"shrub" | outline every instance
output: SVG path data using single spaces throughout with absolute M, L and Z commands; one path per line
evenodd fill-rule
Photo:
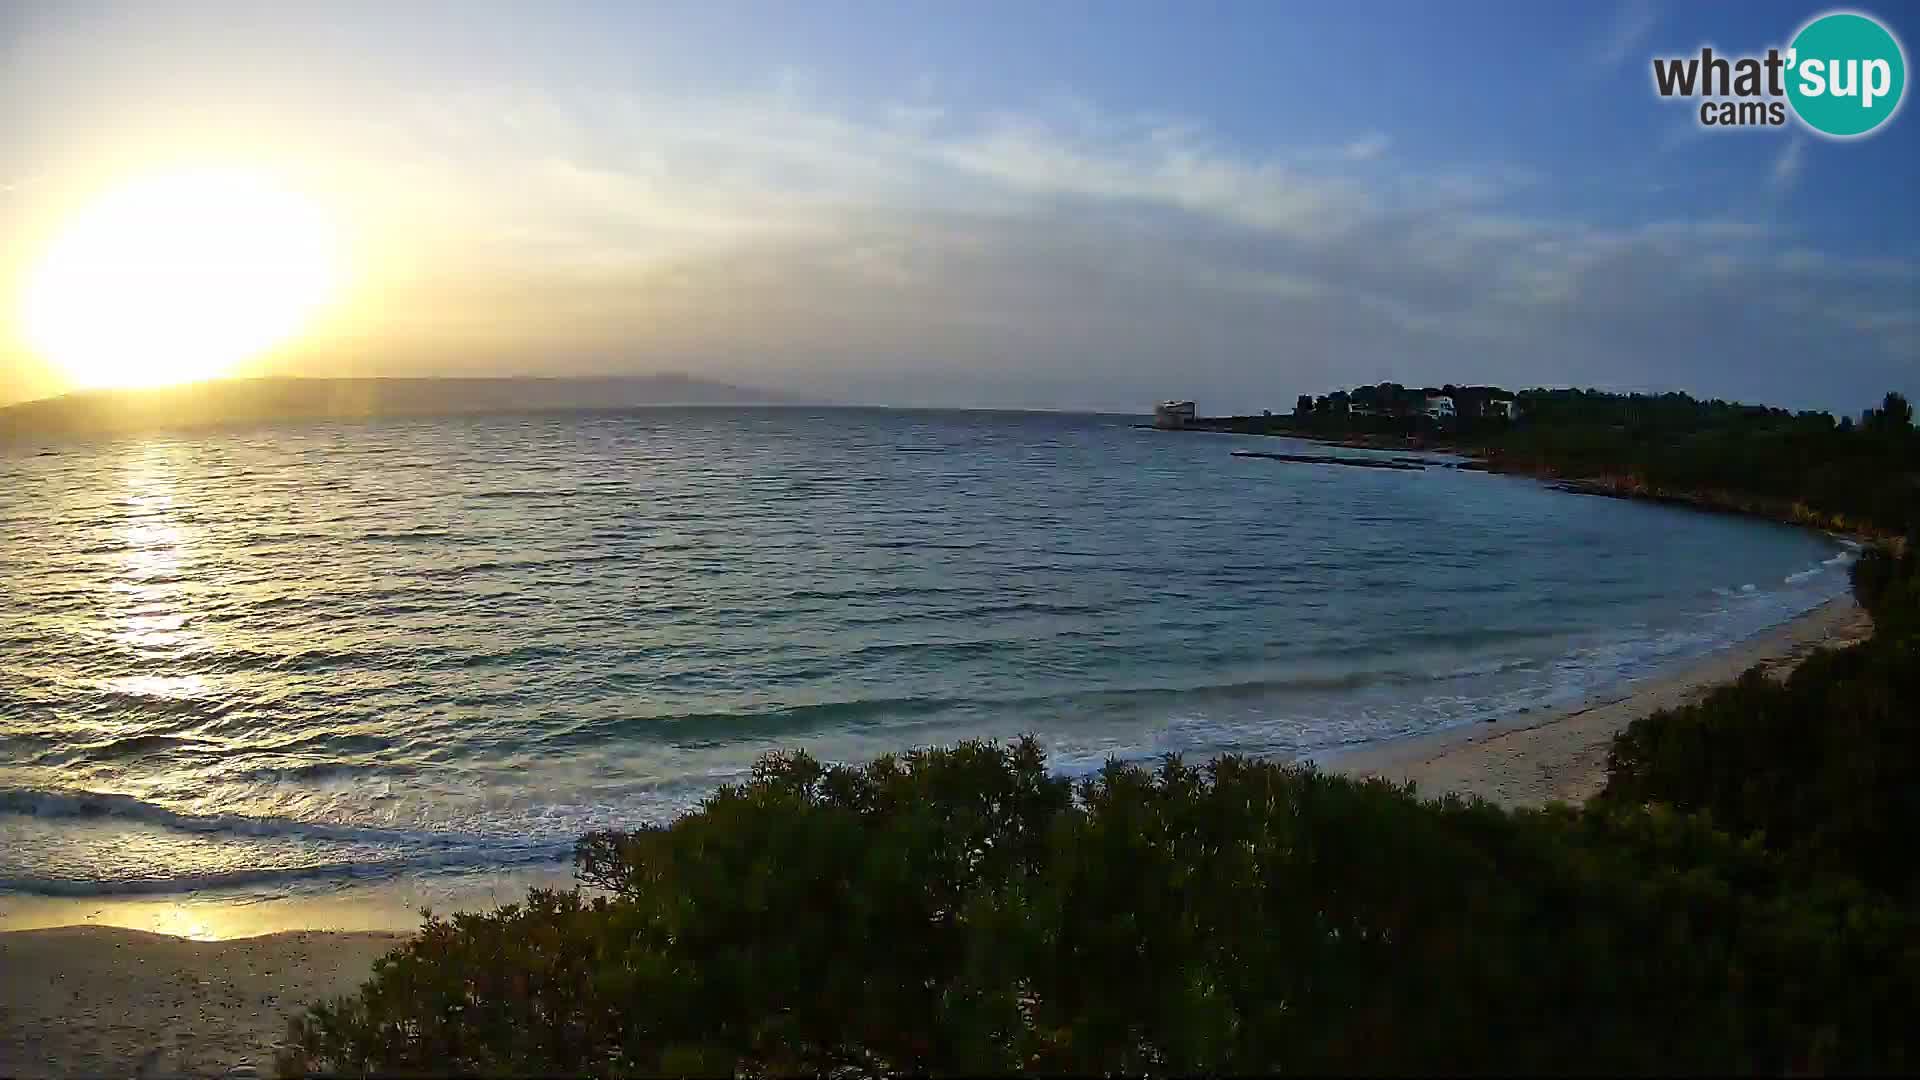
M 540 893 L 499 912 L 436 921 L 382 962 L 358 996 L 318 1007 L 293 1024 L 285 1069 L 646 1073 L 1268 1071 L 1580 1071 L 1897 1068 L 1909 1063 L 1906 1005 L 1916 998 L 1913 922 L 1883 898 L 1846 881 L 1804 881 L 1761 846 L 1665 808 L 1507 813 L 1482 802 L 1419 802 L 1408 789 L 1227 756 L 1200 768 L 1170 758 L 1153 771 L 1115 763 L 1076 786 L 1047 775 L 1039 747 L 1027 739 L 1008 748 L 976 743 L 829 768 L 799 754 L 765 758 L 747 785 L 725 788 L 671 826 L 584 838 L 576 857 L 583 880 L 614 896 Z
M 1710 815 L 1718 825 L 1738 835 L 1758 834 L 1764 843 L 1807 869 L 1855 875 L 1872 885 L 1911 896 L 1920 895 L 1920 875 L 1911 856 L 1911 830 L 1920 814 L 1920 638 L 1879 639 L 1810 657 L 1782 684 L 1755 670 L 1687 707 L 1660 711 L 1635 722 L 1613 742 L 1602 801 L 1616 805 L 1658 802 Z
M 1861 605 L 1873 619 L 1876 631 L 1884 637 L 1902 636 L 1920 632 L 1920 533 L 1907 538 L 1897 551 L 1892 545 L 1876 545 L 1865 551 L 1852 567 L 1851 577 L 1854 594 Z
M 1920 898 L 1920 869 L 1909 854 L 1912 828 L 1920 819 L 1920 637 L 1912 632 L 1920 623 L 1920 558 L 1911 542 L 1901 551 L 1875 546 L 1854 565 L 1855 595 L 1875 620 L 1874 639 L 1845 649 L 1817 651 L 1781 683 L 1755 669 L 1690 706 L 1656 712 L 1635 722 L 1613 741 L 1601 802 L 1615 806 L 1663 803 L 1687 812 L 1703 812 L 1734 835 L 1752 835 L 1805 871 L 1851 875 L 1907 898 Z

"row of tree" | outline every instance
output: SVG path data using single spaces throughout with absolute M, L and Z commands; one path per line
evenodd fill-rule
M 1489 402 L 1514 402 L 1519 396 L 1498 387 L 1472 385 L 1462 386 L 1449 383 L 1442 386 L 1410 388 L 1398 383 L 1384 382 L 1371 386 L 1362 386 L 1318 396 L 1303 394 L 1296 399 L 1295 418 L 1366 416 L 1411 418 L 1420 416 L 1426 411 L 1428 401 L 1444 396 L 1452 401 L 1457 415 L 1468 419 L 1496 415 L 1487 407 Z
M 1625 394 L 1576 389 L 1531 389 L 1515 395 L 1526 417 L 1538 424 L 1616 426 L 1642 433 L 1671 433 L 1718 429 L 1791 426 L 1814 430 L 1861 430 L 1878 434 L 1893 434 L 1913 429 L 1913 408 L 1902 393 L 1889 392 L 1880 407 L 1864 410 L 1857 425 L 1852 417 L 1835 418 L 1830 412 L 1808 410 L 1795 412 L 1780 408 L 1714 399 L 1697 399 L 1685 393 Z
M 1335 438 L 1357 435 L 1402 435 L 1466 451 L 1485 460 L 1491 469 L 1603 481 L 1625 493 L 1679 498 L 1832 528 L 1899 536 L 1920 527 L 1920 436 L 1911 402 L 1895 391 L 1857 420 L 1820 411 L 1795 411 L 1680 394 L 1626 395 L 1579 389 L 1531 389 L 1511 395 L 1496 387 L 1441 387 L 1455 398 L 1458 417 L 1437 423 L 1418 411 L 1431 389 L 1382 384 L 1299 401 L 1295 416 L 1268 420 L 1259 431 Z M 1512 399 L 1514 419 L 1487 413 L 1485 402 Z
M 1822 412 L 1798 412 L 1668 395 L 1646 397 L 1557 391 L 1523 395 L 1524 420 L 1509 429 L 1486 435 L 1475 448 L 1496 468 L 1579 477 L 1609 477 L 1619 486 L 1647 494 L 1679 496 L 1821 526 L 1897 537 L 1920 528 L 1920 432 L 1913 426 L 1911 405 L 1900 393 L 1887 393 L 1880 408 L 1867 410 L 1858 423 Z

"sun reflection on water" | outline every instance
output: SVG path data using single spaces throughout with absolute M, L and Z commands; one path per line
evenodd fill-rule
M 1416 685 L 1263 696 L 1203 693 L 1284 641 L 1277 670 L 1371 670 L 1344 651 L 1405 614 L 1383 599 L 1409 580 L 1439 621 L 1391 647 L 1419 659 L 1422 643 L 1475 618 L 1523 635 L 1509 594 L 1427 588 L 1432 564 L 1461 556 L 1447 535 L 1497 521 L 1486 542 L 1529 589 L 1563 598 L 1582 625 L 1695 616 L 1633 599 L 1665 590 L 1691 595 L 1703 576 L 1756 581 L 1830 555 L 1819 547 L 1708 518 L 1651 542 L 1634 522 L 1592 533 L 1621 548 L 1626 567 L 1605 582 L 1568 581 L 1543 560 L 1567 505 L 1530 488 L 1422 509 L 1406 534 L 1368 529 L 1349 551 L 1337 506 L 1270 545 L 1215 545 L 1237 528 L 1269 529 L 1293 494 L 1223 473 L 1210 458 L 1144 468 L 1126 431 L 1033 429 L 1100 499 L 1064 508 L 1045 457 L 1006 462 L 1020 434 L 981 441 L 975 420 L 955 429 L 939 485 L 889 448 L 940 435 L 934 420 L 739 417 L 524 418 L 244 429 L 65 446 L 54 456 L 0 456 L 0 711 L 0 881 L 29 882 L 33 893 L 0 891 L 0 927 L 20 918 L 106 921 L 230 937 L 266 925 L 190 906 L 220 895 L 271 903 L 519 865 L 562 865 L 581 832 L 663 821 L 747 770 L 762 748 L 799 743 L 828 759 L 857 760 L 905 743 L 1048 729 L 1064 762 L 1095 762 L 1109 751 L 1287 748 L 1296 740 L 1356 741 L 1459 718 L 1476 703 Z M 1638 630 L 1589 664 L 1497 669 L 1486 689 L 1532 702 L 1644 661 Z M 1154 534 L 1160 555 L 1145 563 L 1108 523 L 1171 492 L 1209 515 Z M 1228 581 L 1234 595 L 1176 634 L 1132 595 L 1188 596 Z M 1142 655 L 1197 689 L 1178 700 L 1124 692 Z M 1373 604 L 1332 628 L 1313 616 L 1330 594 Z M 1297 550 L 1325 547 L 1327 570 L 1296 576 Z M 1486 647 L 1534 663 L 1534 638 Z
M 89 718 L 99 725 L 105 742 L 150 736 L 183 737 L 182 724 L 196 724 L 193 714 L 167 703 L 186 703 L 211 696 L 207 672 L 193 669 L 194 658 L 211 644 L 196 625 L 204 619 L 207 593 L 195 578 L 207 540 L 194 518 L 192 499 L 181 494 L 179 478 L 183 469 L 192 468 L 188 447 L 156 440 L 130 448 L 120 462 L 121 495 L 111 506 L 116 522 L 108 561 L 100 567 L 111 580 L 101 597 L 95 630 L 120 656 L 95 678 L 105 706 Z M 90 789 L 115 791 L 143 798 L 190 797 L 199 785 L 185 764 L 166 767 L 130 783 L 108 762 L 85 778 Z
M 204 697 L 211 692 L 213 684 L 204 675 L 195 673 L 179 675 L 135 675 L 112 677 L 101 684 L 111 692 L 135 697 L 186 700 Z
M 142 663 L 168 660 L 201 643 L 201 637 L 189 627 L 199 613 L 192 608 L 193 590 L 187 587 L 199 537 L 180 509 L 176 487 L 178 448 L 162 443 L 149 443 L 140 448 L 122 470 L 126 493 L 120 504 L 123 525 L 118 531 L 120 555 L 112 591 L 118 600 L 109 618 L 111 640 L 138 651 Z M 136 671 L 127 677 L 149 679 L 177 677 L 177 673 Z

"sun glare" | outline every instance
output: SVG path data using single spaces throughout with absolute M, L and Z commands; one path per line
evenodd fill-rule
M 152 176 L 111 192 L 81 211 L 58 235 L 28 277 L 21 299 L 21 322 L 27 344 L 81 387 L 133 387 L 167 385 L 222 375 L 293 337 L 334 294 L 341 270 L 336 232 L 315 204 L 256 175 L 240 171 L 204 170 Z

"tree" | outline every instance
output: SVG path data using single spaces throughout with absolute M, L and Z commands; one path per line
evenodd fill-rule
M 1170 756 L 1154 769 L 1114 762 L 1076 784 L 1053 774 L 1034 739 L 1007 746 L 975 743 L 881 758 L 864 766 L 826 766 L 800 753 L 773 756 L 669 826 L 583 837 L 575 857 L 580 876 L 612 898 L 543 892 L 496 912 L 433 920 L 386 958 L 356 996 L 314 1008 L 291 1025 L 279 1071 L 366 1074 L 766 1075 L 1232 1073 L 1906 1072 L 1917 1062 L 1909 1002 L 1920 999 L 1915 916 L 1851 880 L 1808 880 L 1763 846 L 1663 806 L 1517 812 L 1452 797 L 1421 803 L 1409 789 L 1230 755 L 1198 767 Z M 1913 790 L 1910 757 L 1880 777 L 1884 791 Z
M 1296 416 L 1305 416 L 1309 414 L 1313 411 L 1313 400 L 1311 396 L 1306 394 L 1300 394 L 1297 399 L 1294 411 Z
M 1898 392 L 1889 392 L 1883 399 L 1881 408 L 1876 411 L 1869 411 L 1869 419 L 1867 425 L 1869 429 L 1894 433 L 1906 432 L 1912 428 L 1913 416 L 1913 407 L 1905 397 Z

